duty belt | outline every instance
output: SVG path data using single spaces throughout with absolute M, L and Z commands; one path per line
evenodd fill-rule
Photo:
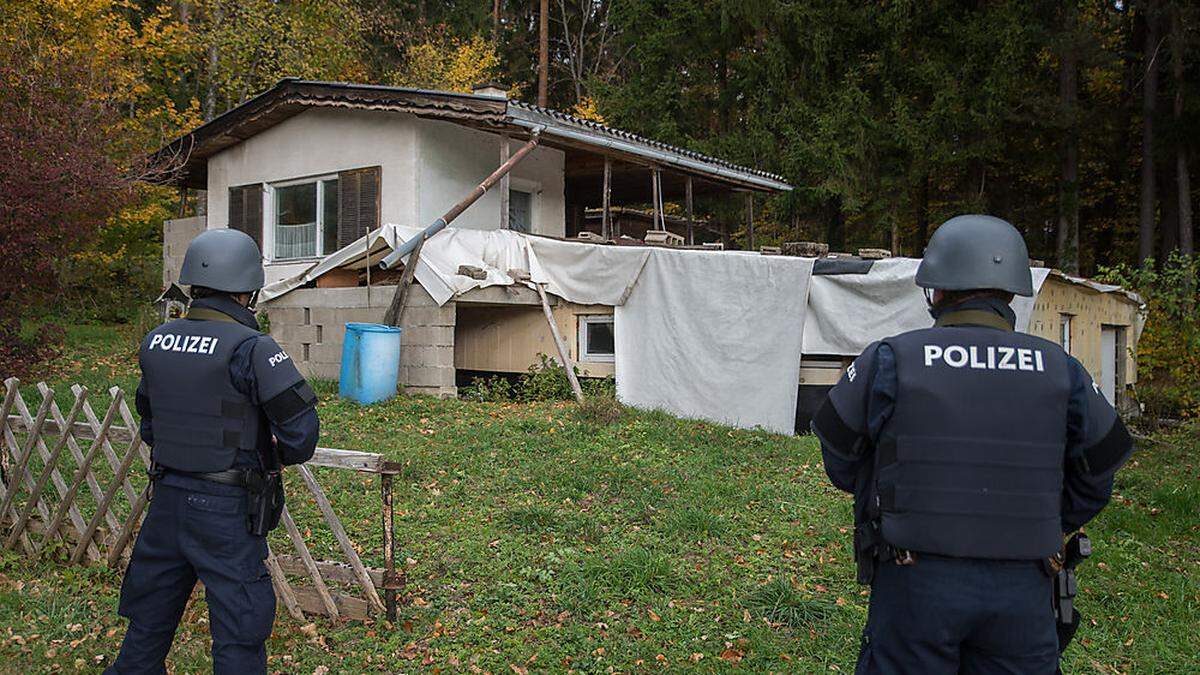
M 191 472 L 168 469 L 167 472 L 221 484 L 258 490 L 265 484 L 265 475 L 257 469 L 232 469 L 214 472 Z

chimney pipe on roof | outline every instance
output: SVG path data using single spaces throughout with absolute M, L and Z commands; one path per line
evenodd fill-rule
M 485 82 L 472 86 L 472 93 L 476 95 L 508 99 L 506 88 L 494 82 Z

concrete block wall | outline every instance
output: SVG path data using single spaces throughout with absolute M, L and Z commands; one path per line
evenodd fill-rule
M 366 287 L 298 289 L 258 307 L 269 316 L 271 334 L 283 347 L 306 377 L 337 380 L 339 374 L 346 322 L 381 322 L 396 286 L 371 287 L 369 307 Z M 402 321 L 399 382 L 406 392 L 449 398 L 456 396 L 454 357 L 454 335 L 457 309 L 453 300 L 440 308 L 419 284 L 414 283 Z
M 185 218 L 166 220 L 163 225 L 163 284 L 164 288 L 172 282 L 177 282 L 186 250 L 191 241 L 206 228 L 206 215 L 199 215 Z

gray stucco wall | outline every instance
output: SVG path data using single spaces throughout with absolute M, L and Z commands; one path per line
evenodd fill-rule
M 201 215 L 163 221 L 163 287 L 173 282 L 177 282 L 186 249 L 194 237 L 203 231 L 206 226 L 206 216 Z
M 396 286 L 372 287 L 369 307 L 365 287 L 316 289 L 298 289 L 258 307 L 269 315 L 272 336 L 281 344 L 305 376 L 326 379 L 338 379 L 346 322 L 381 322 Z M 457 309 L 453 300 L 440 308 L 419 284 L 413 283 L 401 325 L 401 354 L 399 380 L 407 393 L 425 394 L 447 398 L 456 396 L 454 358 L 454 335 Z

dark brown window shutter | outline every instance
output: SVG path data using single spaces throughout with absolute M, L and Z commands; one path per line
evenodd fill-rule
M 341 249 L 380 225 L 380 166 L 340 172 L 338 186 L 339 193 L 338 236 L 338 245 Z
M 254 240 L 261 250 L 263 237 L 263 213 L 262 209 L 263 185 L 259 184 L 248 185 L 229 188 L 229 227 L 249 234 Z

